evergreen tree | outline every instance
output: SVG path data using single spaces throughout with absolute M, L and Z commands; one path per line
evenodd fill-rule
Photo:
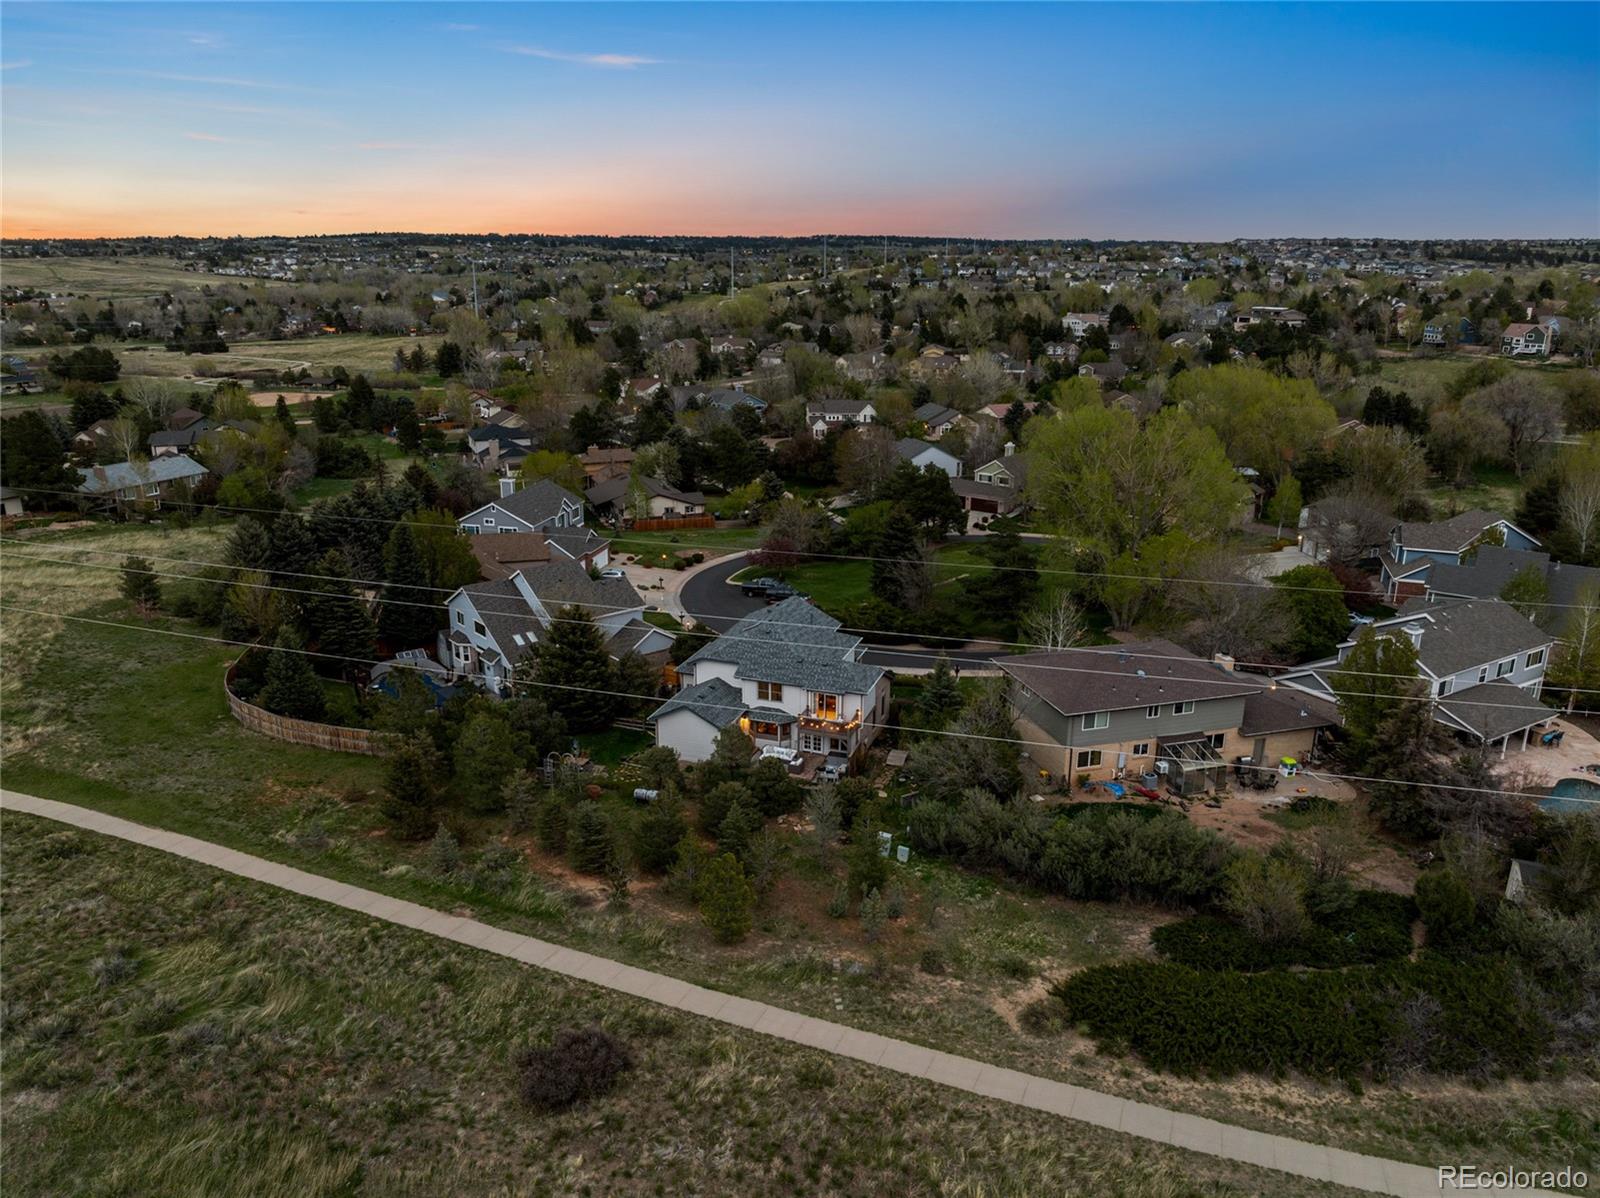
M 275 420 L 292 439 L 295 435 L 296 429 L 295 420 L 289 409 L 284 396 L 280 394 L 277 398 L 275 406 Z
M 268 568 L 272 555 L 272 537 L 267 527 L 259 520 L 251 516 L 243 516 L 236 521 L 227 541 L 224 553 L 225 559 L 229 565 L 241 570 L 264 571 Z
M 738 803 L 754 806 L 749 790 L 742 784 L 735 782 L 724 782 L 711 787 L 701 798 L 698 811 L 699 825 L 702 831 L 709 835 L 716 836 L 729 810 Z
M 1400 705 L 1427 707 L 1402 697 L 1417 692 L 1418 660 L 1416 647 L 1404 633 L 1380 635 L 1369 625 L 1361 633 L 1339 669 L 1330 675 L 1330 681 L 1352 749 L 1357 754 L 1370 747 L 1381 723 Z
M 160 607 L 161 593 L 159 582 L 149 560 L 136 556 L 127 556 L 122 567 L 121 593 L 142 613 L 148 613 Z
M 431 508 L 436 505 L 439 491 L 439 486 L 431 471 L 420 462 L 412 462 L 402 475 L 402 480 L 413 488 L 417 495 L 419 506 L 425 508 Z
M 603 809 L 599 803 L 585 799 L 576 805 L 569 819 L 566 841 L 567 857 L 572 867 L 580 872 L 593 875 L 604 875 L 612 850 L 612 829 Z
M 270 528 L 267 568 L 274 581 L 296 589 L 303 589 L 318 557 L 318 549 L 316 543 L 302 518 L 292 513 L 284 513 L 275 518 Z
M 722 728 L 715 738 L 711 756 L 701 768 L 702 785 L 713 787 L 725 782 L 741 781 L 748 777 L 755 751 L 752 739 L 735 723 Z
M 904 608 L 907 598 L 905 582 L 906 571 L 918 568 L 922 555 L 920 539 L 914 522 L 904 511 L 897 508 L 886 522 L 874 548 L 871 576 L 871 591 L 874 596 L 898 608 Z
M 339 663 L 341 675 L 348 678 L 375 658 L 376 652 L 376 629 L 365 602 L 347 581 L 349 566 L 346 557 L 337 550 L 330 550 L 314 563 L 313 572 L 320 577 L 302 580 L 303 587 L 316 593 L 302 596 L 302 614 L 308 638 L 321 653 L 342 659 Z
M 942 729 L 963 705 L 963 698 L 955 675 L 947 656 L 941 654 L 936 660 L 932 671 L 926 679 L 917 707 L 919 719 L 923 727 L 935 730 Z
M 399 447 L 408 454 L 416 454 L 421 447 L 422 429 L 416 413 L 415 405 L 409 400 L 397 401 L 393 414 L 394 434 Z
M 440 624 L 443 610 L 440 600 L 426 589 L 426 577 L 415 538 L 409 525 L 403 522 L 394 527 L 384 547 L 384 585 L 377 631 L 391 651 L 425 645 L 431 642 Z
M 257 704 L 269 711 L 296 719 L 321 720 L 325 709 L 325 696 L 320 682 L 302 648 L 301 641 L 286 624 L 279 632 L 266 666 L 264 686 L 255 699 Z
M 351 426 L 359 430 L 370 430 L 373 425 L 373 414 L 377 396 L 364 374 L 357 374 L 350 381 L 345 403 L 345 416 Z
M 757 762 L 749 774 L 746 784 L 754 801 L 752 810 L 763 817 L 771 818 L 798 810 L 804 797 L 804 787 L 789 773 L 785 763 L 768 757 Z
M 386 789 L 381 805 L 382 813 L 394 824 L 397 835 L 404 839 L 419 840 L 436 829 L 439 803 L 438 756 L 431 739 L 425 736 L 417 736 L 403 742 L 389 758 L 386 770 Z
M 549 708 L 563 716 L 571 730 L 580 732 L 597 730 L 610 725 L 618 709 L 616 674 L 606 649 L 604 635 L 586 610 L 572 605 L 560 609 L 535 652 L 535 679 Z
M 118 403 L 98 387 L 80 387 L 76 389 L 73 397 L 70 416 L 70 423 L 74 432 L 80 432 L 97 422 L 115 417 L 118 412 Z
M 544 851 L 554 854 L 565 853 L 568 831 L 572 815 L 571 805 L 560 792 L 552 791 L 545 796 L 536 811 L 534 821 L 535 835 Z
M 699 904 L 702 918 L 719 942 L 733 943 L 743 939 L 750 930 L 755 900 L 754 889 L 744 875 L 743 868 L 733 855 L 724 853 L 706 864 L 698 881 Z
M 0 438 L 0 483 L 23 493 L 25 497 L 55 508 L 67 507 L 82 478 L 66 465 L 66 443 L 53 423 L 38 411 L 29 409 L 8 418 L 4 421 L 4 436 Z
M 634 827 L 634 854 L 639 867 L 648 873 L 665 874 L 676 861 L 678 843 L 688 831 L 681 804 L 675 793 L 661 797 L 642 812 Z
M 481 813 L 491 813 L 503 807 L 506 781 L 518 770 L 520 763 L 517 741 L 506 721 L 497 713 L 483 712 L 470 718 L 457 737 L 453 752 L 455 789 L 470 810 Z
M 449 340 L 441 343 L 435 355 L 435 371 L 442 378 L 448 378 L 462 374 L 464 367 L 464 357 L 461 346 Z
M 743 799 L 733 802 L 719 824 L 716 832 L 719 851 L 731 854 L 743 863 L 751 839 L 763 824 L 759 816 Z

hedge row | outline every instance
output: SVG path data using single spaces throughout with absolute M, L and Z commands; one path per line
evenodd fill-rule
M 954 805 L 926 800 L 915 805 L 908 814 L 910 840 L 921 851 L 949 856 L 972 868 L 994 869 L 1070 898 L 1104 900 L 1129 899 L 1183 906 L 1202 905 L 1217 895 L 1233 849 L 1225 840 L 1167 810 L 1160 819 L 1120 812 L 1106 816 L 1083 814 L 1059 819 L 1029 804 L 1000 802 L 975 792 Z
M 1280 1075 L 1292 1070 L 1322 1076 L 1382 1078 L 1413 1067 L 1439 1073 L 1490 1076 L 1531 1071 L 1551 1047 L 1552 1029 L 1506 962 L 1482 960 L 1467 964 L 1431 957 L 1345 971 L 1307 973 L 1200 970 L 1169 963 L 1134 963 L 1094 967 L 1068 978 L 1053 989 L 1074 1022 L 1081 1023 L 1104 1048 L 1130 1048 L 1153 1067 L 1184 1075 L 1228 1075 L 1243 1071 Z
M 1357 892 L 1348 908 L 1318 917 L 1308 933 L 1299 940 L 1279 943 L 1264 943 L 1233 920 L 1213 915 L 1200 915 L 1157 927 L 1152 934 L 1153 945 L 1165 959 L 1197 969 L 1256 971 L 1279 967 L 1300 966 L 1327 968 L 1372 964 L 1408 956 L 1414 946 L 1410 928 L 1417 912 L 1407 896 L 1375 891 Z

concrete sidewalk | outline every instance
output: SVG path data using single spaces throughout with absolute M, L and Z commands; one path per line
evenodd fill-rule
M 1156 1142 L 1373 1193 L 1436 1198 L 1443 1190 L 1435 1169 L 1373 1157 L 1223 1123 L 999 1067 L 697 986 L 683 981 L 337 881 L 188 836 L 138 824 L 86 808 L 0 790 L 0 808 L 31 814 L 163 851 L 256 881 L 689 1013 L 973 1093 Z M 1544 1192 L 1474 1189 L 1474 1195 Z

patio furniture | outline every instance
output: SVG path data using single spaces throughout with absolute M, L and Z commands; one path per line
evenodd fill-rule
M 1553 748 L 1559 746 L 1564 736 L 1564 731 L 1559 729 L 1553 729 L 1540 736 L 1540 744 L 1547 748 Z

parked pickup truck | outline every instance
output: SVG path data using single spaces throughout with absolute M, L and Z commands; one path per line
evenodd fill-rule
M 744 580 L 740 585 L 742 594 L 751 597 L 766 597 L 771 588 L 785 586 L 780 580 L 769 577 L 762 577 L 753 579 Z

